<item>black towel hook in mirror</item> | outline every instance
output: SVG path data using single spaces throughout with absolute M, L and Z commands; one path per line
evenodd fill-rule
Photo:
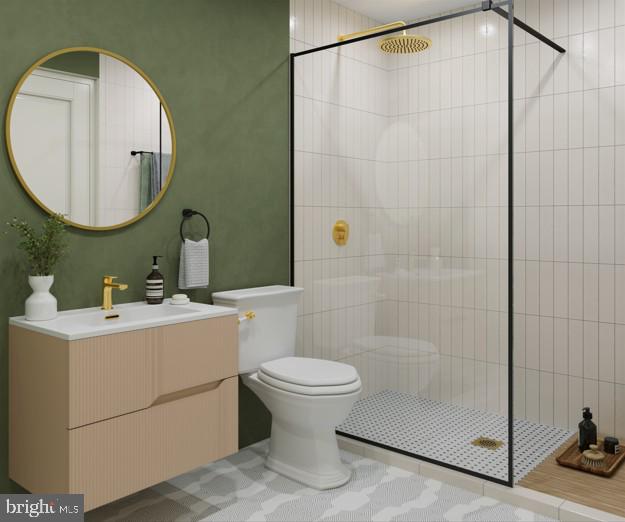
M 185 239 L 183 233 L 183 227 L 186 220 L 190 219 L 194 216 L 197 215 L 203 218 L 207 226 L 207 230 L 206 239 L 208 239 L 210 235 L 210 225 L 208 220 L 205 215 L 197 211 L 190 209 L 183 209 L 182 214 L 183 219 L 180 225 L 180 236 L 183 243 Z

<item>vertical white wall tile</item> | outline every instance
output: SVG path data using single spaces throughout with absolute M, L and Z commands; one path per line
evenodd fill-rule
M 583 319 L 584 311 L 584 297 L 583 293 L 584 285 L 584 271 L 582 263 L 569 263 L 568 267 L 569 277 L 568 304 L 568 308 L 569 318 L 578 319 Z
M 544 316 L 540 318 L 540 368 L 542 372 L 548 372 L 552 373 L 554 370 L 554 319 L 551 317 Z
M 598 145 L 599 125 L 599 91 L 593 88 L 589 90 L 584 91 L 583 102 L 583 118 L 584 136 L 583 143 L 584 147 L 595 147 Z
M 583 28 L 585 32 L 596 31 L 599 26 L 599 0 L 584 0 L 584 9 L 583 13 L 584 17 L 584 23 Z
M 574 262 L 580 262 L 584 260 L 584 207 L 580 206 L 571 206 L 568 208 L 569 254 L 569 261 Z M 590 218 L 588 222 L 590 223 Z
M 599 2 L 599 29 L 609 28 L 614 26 L 615 6 L 615 0 L 603 0 Z
M 593 321 L 584 321 L 583 348 L 584 355 L 583 358 L 583 375 L 585 379 L 589 379 L 598 380 L 599 355 L 599 340 L 598 323 Z
M 625 25 L 625 0 L 614 0 L 614 25 L 617 26 Z
M 554 294 L 553 301 L 553 314 L 555 317 L 568 318 L 569 302 L 568 296 L 569 288 L 569 278 L 568 263 L 555 262 L 554 264 L 553 277 L 553 290 Z
M 584 220 L 583 233 L 584 253 L 583 258 L 586 263 L 598 263 L 599 225 L 598 206 L 592 205 L 586 205 L 583 209 L 583 222 Z
M 584 32 L 584 0 L 569 0 L 569 34 L 578 34 Z
M 614 358 L 613 362 L 614 366 L 614 382 L 621 384 L 625 384 L 625 350 L 622 348 L 625 344 L 625 326 L 618 324 L 614 328 Z M 605 364 L 608 365 L 612 362 L 606 354 L 606 359 Z
M 568 116 L 569 140 L 569 147 L 574 148 L 579 148 L 584 146 L 584 138 L 589 132 L 585 130 L 584 123 L 584 96 L 583 92 L 571 92 L 569 95 L 569 111 Z M 588 140 L 592 140 L 592 136 L 589 136 Z
M 596 89 L 599 85 L 599 36 L 598 31 L 594 30 L 589 32 L 585 32 L 583 37 L 584 57 L 584 61 L 583 65 L 584 69 L 584 89 Z
M 554 37 L 556 38 L 566 36 L 569 34 L 569 4 L 568 0 L 554 0 L 554 11 L 553 15 L 554 31 Z
M 553 110 L 552 114 L 553 122 L 553 148 L 561 150 L 568 148 L 569 140 L 569 112 L 568 108 L 569 98 L 568 94 L 557 94 L 553 96 Z
M 556 206 L 553 210 L 553 220 L 554 226 L 553 243 L 553 256 L 554 260 L 564 262 L 568 261 L 569 250 L 568 239 L 569 221 L 568 208 L 564 206 Z
M 625 139 L 625 85 L 620 85 L 615 87 L 615 131 L 614 129 L 615 137 L 615 145 L 625 145 Z M 625 83 L 625 64 L 624 67 L 624 72 L 620 83 Z M 625 36 L 622 43 L 625 44 Z M 623 57 L 625 61 L 625 49 Z M 617 152 L 619 149 L 617 146 Z
M 507 213 L 505 25 L 497 20 L 498 38 L 480 37 L 480 15 L 425 28 L 438 44 L 426 55 L 386 58 L 374 46 L 356 45 L 312 57 L 298 76 L 296 106 L 296 280 L 307 288 L 322 280 L 338 280 L 360 271 L 382 281 L 376 290 L 354 292 L 330 282 L 328 290 L 305 292 L 297 349 L 305 354 L 338 357 L 354 336 L 379 332 L 433 340 L 447 357 L 440 379 L 427 394 L 495 412 L 501 401 L 493 391 L 506 385 L 498 369 L 506 354 Z M 517 3 L 517 15 L 556 38 L 568 51 L 562 57 L 517 29 L 515 56 L 515 223 L 515 361 L 517 414 L 544 423 L 575 427 L 585 402 L 599 406 L 598 416 L 625 439 L 625 418 L 615 406 L 619 393 L 625 398 L 625 292 L 625 225 L 625 180 L 619 169 L 625 162 L 625 0 L 537 0 Z M 292 0 L 294 45 L 316 45 L 333 39 L 336 34 L 377 24 L 327 0 L 315 2 Z M 360 363 L 367 391 L 390 385 L 389 375 L 396 375 L 396 389 L 418 389 L 419 375 L 378 368 L 372 359 Z M 347 249 L 338 249 L 324 233 L 339 216 L 349 216 L 354 237 Z M 461 283 L 435 279 L 443 268 L 478 272 Z M 349 310 L 357 301 L 368 307 L 360 322 L 369 331 L 361 331 Z M 339 306 L 333 314 L 321 317 L 327 305 Z M 456 358 L 464 356 L 479 361 L 465 364 Z M 388 301 L 375 303 L 378 290 Z M 340 320 L 347 326 L 340 332 L 336 325 Z
M 569 421 L 568 429 L 574 431 L 576 430 L 581 415 L 582 409 L 585 405 L 584 386 L 584 381 L 582 378 L 574 376 L 569 376 L 569 384 L 568 388 L 569 394 L 569 408 L 568 423 Z
M 613 147 L 601 147 L 599 150 L 599 170 L 598 174 L 599 194 L 599 205 L 613 205 L 615 202 L 615 192 L 616 188 L 615 181 L 615 152 Z
M 569 341 L 568 343 L 569 327 L 567 319 L 554 318 L 554 363 L 553 367 L 555 373 L 563 375 L 568 375 L 569 371 Z
M 584 319 L 587 321 L 598 321 L 599 309 L 599 281 L 598 264 L 584 264 L 584 283 L 583 290 L 584 312 Z
M 617 404 L 615 402 L 615 387 L 614 383 L 608 382 L 598 382 L 598 422 L 601 422 L 601 431 L 605 430 L 605 433 L 615 433 L 615 416 Z
M 599 324 L 599 359 L 598 376 L 599 380 L 613 383 L 615 379 L 615 325 L 611 323 L 603 322 Z
M 625 324 L 625 266 L 621 265 L 615 265 L 614 270 L 614 280 L 615 302 L 615 306 L 614 310 L 615 316 L 615 323 Z
M 540 386 L 539 390 L 540 394 L 540 423 L 548 425 L 554 425 L 554 420 L 555 408 L 554 399 L 555 389 L 554 391 L 555 382 L 553 373 L 545 372 L 540 372 Z
M 616 85 L 620 85 L 625 82 L 625 25 L 618 25 L 614 30 L 614 82 Z
M 603 88 L 614 86 L 615 76 L 615 34 L 614 29 L 611 27 L 599 31 L 599 50 L 598 54 L 599 74 L 599 87 Z
M 614 206 L 599 206 L 599 222 L 598 226 L 599 242 L 599 263 L 614 263 L 614 247 L 615 229 L 614 225 L 615 219 L 615 211 Z M 613 308 L 613 303 L 611 305 Z

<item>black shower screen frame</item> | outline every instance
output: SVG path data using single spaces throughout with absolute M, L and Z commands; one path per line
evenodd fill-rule
M 339 435 L 434 464 L 506 486 L 514 487 L 514 460 L 513 369 L 513 248 L 513 204 L 514 200 L 513 189 L 514 127 L 514 112 L 513 105 L 514 97 L 513 68 L 514 48 L 514 29 L 515 25 L 561 53 L 566 50 L 514 16 L 514 0 L 505 0 L 500 2 L 484 1 L 480 6 L 412 23 L 398 29 L 391 29 L 290 54 L 289 65 L 290 99 L 290 141 L 289 145 L 290 191 L 290 283 L 294 285 L 294 177 L 295 163 L 294 159 L 295 125 L 294 121 L 295 95 L 294 88 L 296 59 L 302 56 L 356 43 L 386 35 L 485 11 L 492 11 L 507 19 L 508 23 L 508 198 L 508 347 L 507 353 L 508 357 L 508 479 L 504 480 L 403 450 L 336 430 Z

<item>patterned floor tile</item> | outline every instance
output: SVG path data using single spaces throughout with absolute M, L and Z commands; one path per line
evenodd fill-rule
M 551 521 L 552 519 L 415 474 L 343 451 L 342 458 L 352 471 L 352 479 L 343 487 L 326 491 L 318 491 L 304 486 L 264 468 L 264 456 L 268 445 L 265 441 L 241 451 L 237 454 L 88 513 L 85 518 L 89 522 L 120 522 L 149 521 L 153 522 L 234 521 L 417 521 Z

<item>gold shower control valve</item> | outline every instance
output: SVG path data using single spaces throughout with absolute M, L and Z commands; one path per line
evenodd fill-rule
M 349 225 L 346 221 L 342 220 L 337 220 L 333 227 L 333 233 L 332 233 L 334 241 L 338 246 L 345 246 L 349 238 Z

